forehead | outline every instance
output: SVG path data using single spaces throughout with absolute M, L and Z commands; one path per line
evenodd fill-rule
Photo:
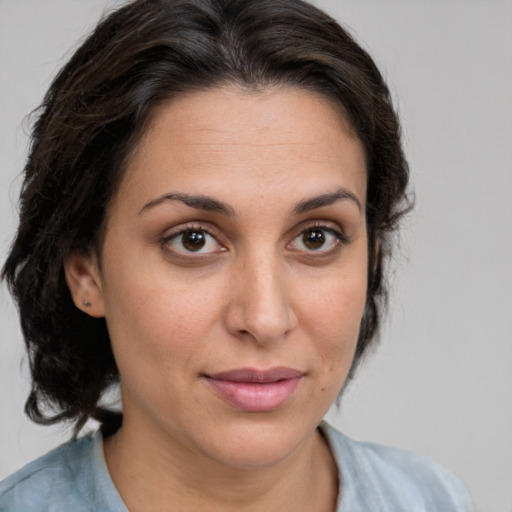
M 316 176 L 321 187 L 321 180 L 344 179 L 364 203 L 366 186 L 365 157 L 363 146 L 342 113 L 341 109 L 331 101 L 306 90 L 289 88 L 277 88 L 254 92 L 232 87 L 189 93 L 158 106 L 128 165 L 127 171 L 120 188 L 136 189 L 139 194 L 154 195 L 169 189 L 187 187 L 192 183 L 206 188 L 208 193 L 225 191 L 226 181 L 236 182 L 245 181 L 250 188 L 258 178 L 268 187 L 277 186 L 283 181 L 312 179 Z
M 316 111 L 321 110 L 324 115 L 323 122 L 350 131 L 351 127 L 342 114 L 342 107 L 327 97 L 299 87 L 283 86 L 278 86 L 252 90 L 238 86 L 233 84 L 185 93 L 176 96 L 171 100 L 164 102 L 156 108 L 147 130 L 156 129 L 166 122 L 166 111 L 169 115 L 178 114 L 198 127 L 206 129 L 218 129 L 218 115 L 229 113 L 223 120 L 223 126 L 226 131 L 235 130 L 240 137 L 244 133 L 239 131 L 240 125 L 240 116 L 251 115 L 250 119 L 244 119 L 251 122 L 250 127 L 254 129 L 267 128 L 271 124 L 284 135 L 293 133 L 288 123 L 290 118 L 307 120 L 311 119 L 312 110 Z M 181 127 L 186 134 L 186 125 Z M 302 107 L 297 111 L 298 103 Z M 326 116 L 326 111 L 331 114 Z

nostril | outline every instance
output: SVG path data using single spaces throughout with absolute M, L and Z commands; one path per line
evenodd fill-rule
M 233 294 L 227 302 L 223 317 L 228 331 L 233 335 L 247 340 L 252 339 L 261 343 L 273 342 L 284 339 L 295 326 L 295 318 L 287 292 L 287 288 L 283 285 L 282 280 L 277 277 L 279 269 L 269 268 L 269 264 L 258 264 L 254 264 L 245 268 L 245 272 L 238 275 L 237 283 L 232 290 Z

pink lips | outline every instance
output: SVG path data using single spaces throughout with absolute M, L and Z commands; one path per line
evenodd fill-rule
M 206 380 L 221 397 L 237 408 L 247 412 L 262 412 L 275 410 L 284 404 L 292 394 L 304 375 L 302 371 L 284 367 L 276 367 L 265 371 L 243 368 L 207 375 Z

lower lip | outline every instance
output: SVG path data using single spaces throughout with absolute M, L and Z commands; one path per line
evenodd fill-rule
M 284 405 L 293 393 L 302 377 L 286 379 L 269 383 L 257 383 L 233 381 L 210 378 L 208 376 L 207 381 L 219 395 L 232 405 L 243 411 L 250 412 L 266 412 L 275 410 Z

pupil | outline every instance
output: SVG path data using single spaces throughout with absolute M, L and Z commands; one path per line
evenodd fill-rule
M 303 236 L 303 241 L 306 246 L 311 249 L 319 249 L 324 245 L 325 241 L 325 233 L 321 230 L 314 230 L 312 229 L 305 232 Z
M 204 247 L 206 241 L 204 233 L 199 231 L 186 231 L 182 236 L 182 242 L 185 248 L 190 251 L 197 251 Z

